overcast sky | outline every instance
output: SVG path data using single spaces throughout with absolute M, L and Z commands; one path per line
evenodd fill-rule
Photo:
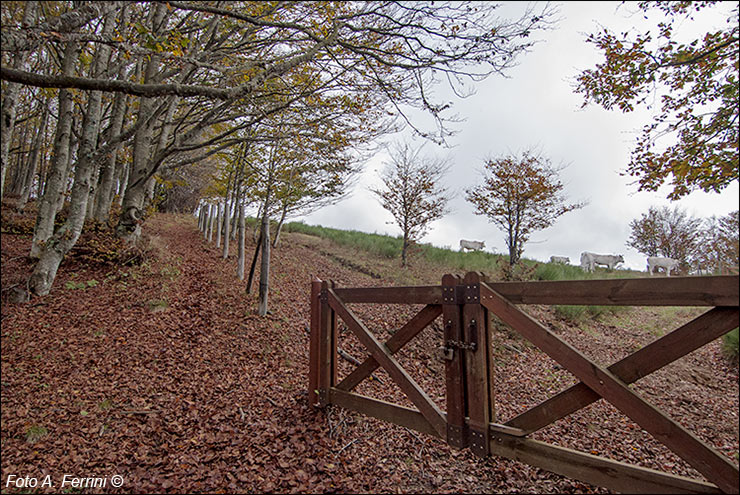
M 453 211 L 442 219 L 434 222 L 421 242 L 458 250 L 460 239 L 485 241 L 486 251 L 507 254 L 504 234 L 486 218 L 475 214 L 473 206 L 464 199 L 464 189 L 479 183 L 484 159 L 536 148 L 554 164 L 568 164 L 561 176 L 569 200 L 590 202 L 583 209 L 565 214 L 551 228 L 533 233 L 522 254 L 525 258 L 547 261 L 551 255 L 568 256 L 573 264 L 578 264 L 581 251 L 624 255 L 626 268 L 645 270 L 645 256 L 625 245 L 630 233 L 629 223 L 653 206 L 680 206 L 696 217 L 721 216 L 738 209 L 738 183 L 734 183 L 721 194 L 694 193 L 676 202 L 667 201 L 668 187 L 654 193 L 638 192 L 630 177 L 619 176 L 626 167 L 639 130 L 651 119 L 646 109 L 625 115 L 618 111 L 607 111 L 593 104 L 581 110 L 582 96 L 573 92 L 573 80 L 581 70 L 594 67 L 602 56 L 585 41 L 585 34 L 597 31 L 600 25 L 621 32 L 635 26 L 644 29 L 655 24 L 645 24 L 641 15 L 630 15 L 636 5 L 618 7 L 620 2 L 566 2 L 558 6 L 561 19 L 555 30 L 539 34 L 540 43 L 519 59 L 519 65 L 507 73 L 509 77 L 492 76 L 476 85 L 476 94 L 465 99 L 456 98 L 444 88 L 438 89 L 438 95 L 453 102 L 455 112 L 466 120 L 455 125 L 457 135 L 449 139 L 452 149 L 447 149 L 428 143 L 425 152 L 449 157 L 453 167 L 444 182 L 456 194 L 449 205 Z M 367 162 L 362 175 L 348 198 L 335 205 L 298 219 L 309 224 L 399 236 L 400 230 L 392 222 L 392 217 L 368 190 L 368 186 L 380 186 L 378 174 L 389 157 L 382 151 Z M 527 4 L 510 1 L 504 7 L 504 12 L 521 13 Z M 392 136 L 388 140 L 402 140 L 405 134 Z

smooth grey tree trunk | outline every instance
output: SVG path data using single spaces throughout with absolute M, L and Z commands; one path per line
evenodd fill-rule
M 275 249 L 278 245 L 283 225 L 287 215 L 287 203 L 282 210 L 281 217 L 278 223 L 274 240 L 272 245 Z
M 261 230 L 261 224 L 260 222 L 263 215 L 264 202 L 260 204 L 260 205 L 256 219 L 257 220 L 253 234 L 253 242 L 257 242 L 258 241 L 258 237 Z
M 269 206 L 270 194 L 268 189 L 263 216 L 261 221 L 262 249 L 260 269 L 259 298 L 258 314 L 262 316 L 266 315 L 269 310 L 268 306 L 269 290 L 270 245 L 269 220 Z
M 45 191 L 39 202 L 31 248 L 30 257 L 37 259 L 40 255 L 42 245 L 50 238 L 53 233 L 56 216 L 62 205 L 69 175 L 68 166 L 70 162 L 70 150 L 73 120 L 72 114 L 73 108 L 73 101 L 71 93 L 65 89 L 59 89 L 58 104 L 59 111 L 55 137 Z M 69 42 L 65 49 L 62 68 L 63 75 L 73 76 L 80 49 L 78 42 Z
M 204 204 L 204 215 L 203 234 L 204 240 L 208 240 L 208 234 L 210 218 L 210 205 L 206 204 L 205 206 Z
M 63 186 L 56 205 L 56 212 L 59 213 L 64 206 L 66 200 L 71 188 L 70 185 L 70 178 L 74 165 L 75 160 L 72 157 L 78 157 L 79 141 L 75 136 L 75 130 L 81 133 L 80 124 L 77 118 L 74 117 L 74 113 L 72 113 L 72 130 L 70 133 L 69 138 L 70 142 L 66 168 L 64 173 Z
M 223 224 L 223 249 L 222 258 L 227 260 L 229 253 L 230 231 L 230 209 L 228 199 L 225 199 L 224 203 Z
M 244 206 L 239 204 L 238 207 L 238 252 L 237 273 L 238 279 L 244 281 L 245 269 L 245 237 L 246 231 L 244 211 Z
M 9 153 L 13 130 L 15 123 L 17 101 L 21 86 L 20 84 L 8 82 L 4 88 L 1 107 L 0 126 L 0 199 L 2 197 L 5 186 L 5 181 L 8 165 Z M 31 26 L 34 22 L 35 12 L 39 2 L 26 2 L 24 6 L 24 12 L 22 22 L 22 26 L 26 27 Z M 11 68 L 16 69 L 22 69 L 31 53 L 31 50 L 16 52 L 12 59 Z
M 54 282 L 61 261 L 70 249 L 76 244 L 83 227 L 91 189 L 91 180 L 97 164 L 92 160 L 97 143 L 97 131 L 100 122 L 102 109 L 102 91 L 90 91 L 87 108 L 83 121 L 81 141 L 75 171 L 74 184 L 72 190 L 69 213 L 66 221 L 45 244 L 29 281 L 29 286 L 32 292 L 41 296 L 48 294 Z M 93 67 L 93 77 L 98 77 L 103 71 L 103 61 L 107 61 L 110 48 L 104 44 L 100 44 L 96 52 Z M 103 30 L 103 35 L 109 35 L 113 24 L 107 17 Z
M 122 146 L 120 143 L 111 152 L 102 169 L 95 204 L 94 217 L 97 222 L 104 223 L 108 222 L 113 199 L 113 185 L 115 176 L 118 153 Z M 127 113 L 127 95 L 121 94 L 117 94 L 115 102 L 110 127 L 109 137 L 118 134 L 122 131 L 126 113 Z
M 231 235 L 231 240 L 236 240 L 237 232 L 237 221 L 238 213 L 237 208 L 239 207 L 241 199 L 241 174 L 237 172 L 237 176 L 232 189 L 232 204 L 231 225 L 230 229 Z
M 222 222 L 221 203 L 217 203 L 216 208 L 217 208 L 216 221 L 215 230 L 216 228 L 216 247 L 219 248 L 221 247 Z
M 255 249 L 250 267 L 250 270 L 247 279 L 245 290 L 247 294 L 251 294 L 251 289 L 254 278 L 254 275 L 257 261 L 261 250 L 262 240 L 262 236 L 260 235 L 259 239 L 255 248 Z
M 232 214 L 231 219 L 231 240 L 236 242 L 238 233 L 238 210 L 240 207 L 240 196 L 236 198 L 236 201 L 234 201 Z
M 15 164 L 12 170 L 9 186 L 11 195 L 16 196 L 20 196 L 27 171 L 27 160 L 23 160 L 30 154 L 30 146 L 28 151 L 24 151 L 24 146 L 29 140 L 31 125 L 30 120 L 25 122 L 24 121 L 22 133 L 18 141 L 18 152 L 16 156 Z
M 23 210 L 28 202 L 33 187 L 33 183 L 38 171 L 39 159 L 41 147 L 44 145 L 49 112 L 48 110 L 50 98 L 47 98 L 42 112 L 42 116 L 40 126 L 34 139 L 33 146 L 30 152 L 28 164 L 26 170 L 26 174 L 24 178 L 22 191 L 17 206 L 18 210 Z
M 156 179 L 153 177 L 151 177 L 147 180 L 146 185 L 146 199 L 150 202 L 154 199 L 154 195 L 156 184 Z
M 209 209 L 209 213 L 208 234 L 207 239 L 209 243 L 212 242 L 213 238 L 213 234 L 215 219 L 214 205 L 210 205 Z
M 102 168 L 95 204 L 94 217 L 97 222 L 104 223 L 108 222 L 110 214 L 110 209 L 113 199 L 113 186 L 116 169 L 117 155 L 123 145 L 119 144 L 110 152 L 110 156 Z M 115 97 L 109 128 L 106 134 L 108 139 L 121 133 L 127 111 L 128 95 L 119 92 Z M 125 6 L 121 9 L 119 26 L 121 33 L 129 25 L 130 11 Z M 126 75 L 126 65 L 124 61 L 124 52 L 120 51 L 116 62 L 120 64 L 118 75 L 118 80 L 124 80 Z
M 86 220 L 91 220 L 94 216 L 94 208 L 95 198 L 97 191 L 100 174 L 101 167 L 97 162 L 90 180 L 90 197 L 87 203 L 86 214 Z M 100 122 L 96 130 L 96 135 L 100 138 Z
M 150 97 L 140 97 L 139 110 L 136 121 L 147 121 L 134 135 L 133 162 L 129 175 L 129 181 L 122 202 L 122 209 L 117 228 L 117 235 L 129 242 L 134 242 L 140 237 L 144 206 L 147 195 L 147 184 L 149 177 L 154 123 L 151 118 L 154 113 L 157 99 Z M 147 64 L 144 79 L 144 83 L 154 83 L 159 70 L 161 55 L 152 54 Z M 166 12 L 166 7 L 162 4 L 157 4 L 150 24 L 155 27 L 155 35 L 160 31 Z
M 122 207 L 122 203 L 125 192 L 127 188 L 130 174 L 130 163 L 122 163 L 120 171 L 120 175 L 119 188 L 117 194 L 117 198 L 114 198 L 114 203 Z
M 207 206 L 209 205 L 203 204 L 201 206 L 202 215 L 201 228 L 201 232 L 203 235 L 204 239 L 206 239 L 207 223 L 208 219 L 207 214 Z

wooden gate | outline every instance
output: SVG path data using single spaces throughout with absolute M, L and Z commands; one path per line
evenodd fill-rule
M 482 274 L 470 271 L 464 277 L 445 275 L 440 286 L 377 288 L 343 288 L 315 279 L 311 289 L 311 324 L 309 402 L 316 407 L 334 404 L 438 437 L 458 448 L 470 448 L 477 456 L 501 455 L 562 475 L 623 492 L 665 493 L 739 493 L 739 467 L 641 397 L 628 385 L 739 327 L 739 276 L 649 278 L 540 282 L 488 282 Z M 706 306 L 712 309 L 606 368 L 598 365 L 519 308 L 517 304 L 653 306 Z M 702 474 L 709 482 L 657 471 L 534 440 L 527 436 L 603 398 Z M 490 314 L 497 317 L 573 374 L 580 382 L 502 424 L 496 423 Z M 393 356 L 441 314 L 445 333 L 438 353 L 445 360 L 446 412 L 441 411 Z M 421 304 L 426 306 L 383 344 L 348 307 L 348 303 Z M 414 404 L 414 409 L 352 393 L 354 388 L 381 366 Z M 371 355 L 337 384 L 337 317 L 341 319 Z

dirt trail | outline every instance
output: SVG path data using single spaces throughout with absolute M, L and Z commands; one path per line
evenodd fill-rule
M 125 481 L 121 489 L 105 488 L 105 492 L 510 492 L 600 492 L 604 490 L 500 458 L 480 461 L 467 452 L 454 451 L 438 440 L 343 410 L 312 411 L 305 405 L 308 359 L 308 293 L 311 276 L 337 280 L 342 285 L 391 285 L 391 281 L 366 274 L 336 260 L 349 258 L 345 249 L 328 256 L 287 236 L 273 257 L 270 316 L 256 316 L 256 294 L 247 295 L 235 275 L 235 259 L 221 260 L 221 250 L 201 239 L 191 217 L 159 215 L 146 224 L 159 259 L 133 269 L 83 268 L 71 262 L 63 265 L 52 294 L 29 304 L 2 304 L 2 481 L 9 475 L 51 477 L 58 492 L 63 474 L 85 477 L 121 475 Z M 3 259 L 22 253 L 27 239 L 3 237 Z M 737 451 L 737 434 L 718 432 L 717 439 Z M 513 353 L 500 363 L 502 372 L 521 365 Z M 568 426 L 559 425 L 549 434 L 567 437 Z M 594 421 L 588 414 L 574 418 L 577 426 Z M 360 358 L 364 357 L 348 339 L 346 346 Z M 380 319 L 404 316 L 384 310 Z M 737 390 L 732 390 L 730 402 L 737 406 Z M 660 454 L 657 462 L 677 462 Z M 523 385 L 511 382 L 512 391 Z

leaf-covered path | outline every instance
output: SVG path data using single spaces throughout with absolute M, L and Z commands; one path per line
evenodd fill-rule
M 341 285 L 390 285 L 392 281 L 379 279 L 295 236 L 287 235 L 273 257 L 270 316 L 256 316 L 256 295 L 245 295 L 244 284 L 235 279 L 235 259 L 222 260 L 220 249 L 201 240 L 192 217 L 159 214 L 146 224 L 154 254 L 141 266 L 130 268 L 83 268 L 73 259 L 63 265 L 51 295 L 27 303 L 2 302 L 2 486 L 9 474 L 41 478 L 50 474 L 56 491 L 60 491 L 63 476 L 96 477 L 123 476 L 122 488 L 105 487 L 104 492 L 600 492 L 604 490 L 505 459 L 478 460 L 467 452 L 458 452 L 435 439 L 342 410 L 313 411 L 307 407 L 306 392 L 308 361 L 308 289 L 312 275 L 339 281 Z M 609 435 L 592 433 L 587 424 L 613 421 L 615 429 L 635 429 L 629 422 L 613 418 L 614 412 L 595 408 L 542 434 L 561 439 L 584 431 L 591 436 L 581 448 L 634 455 L 633 462 L 685 474 L 687 468 L 636 432 L 628 445 L 613 446 Z M 684 390 L 698 416 L 737 406 L 737 383 L 730 388 L 733 368 L 715 369 L 706 391 Z M 546 381 L 530 386 L 514 377 L 499 395 L 521 394 L 517 408 L 538 388 L 558 389 L 568 383 L 548 361 L 521 362 L 531 350 L 523 347 L 508 360 L 513 370 L 544 368 Z M 3 278 L 21 275 L 29 266 L 22 258 L 29 239 L 3 235 Z M 723 430 L 709 433 L 729 455 L 737 452 L 737 414 Z M 417 355 L 427 362 L 414 372 L 434 377 L 436 367 L 423 352 Z M 715 346 L 696 359 L 717 359 Z M 348 340 L 345 345 L 361 359 L 359 349 Z

